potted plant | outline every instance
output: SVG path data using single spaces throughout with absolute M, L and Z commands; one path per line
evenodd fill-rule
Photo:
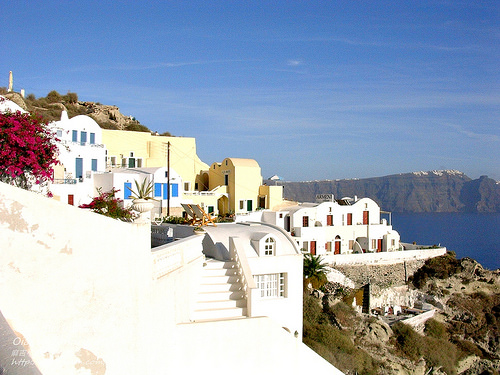
M 146 218 L 142 215 L 150 211 L 154 208 L 154 204 L 149 200 L 156 200 L 151 196 L 153 189 L 153 181 L 148 181 L 146 177 L 141 184 L 136 179 L 135 182 L 136 189 L 134 190 L 130 189 L 133 200 L 132 208 L 140 213 L 141 221 L 145 222 Z

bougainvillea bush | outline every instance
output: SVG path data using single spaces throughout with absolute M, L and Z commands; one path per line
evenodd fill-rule
M 107 192 L 102 192 L 102 188 L 98 188 L 97 190 L 99 194 L 98 196 L 93 198 L 89 204 L 83 204 L 78 207 L 82 208 L 86 208 L 91 210 L 94 212 L 113 218 L 122 220 L 127 221 L 133 220 L 135 216 L 131 209 L 127 209 L 123 207 L 123 200 L 116 197 L 116 192 L 120 191 L 114 188 Z
M 55 143 L 58 140 L 42 121 L 40 117 L 34 114 L 17 112 L 12 112 L 0 113 L 0 181 L 25 189 L 30 189 L 34 184 L 41 185 L 53 180 L 53 167 L 59 163 L 57 158 L 58 154 L 58 149 Z

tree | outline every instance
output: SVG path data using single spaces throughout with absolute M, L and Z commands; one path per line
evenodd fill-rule
M 62 98 L 60 94 L 55 90 L 51 90 L 46 97 L 48 102 L 51 103 L 57 103 L 61 102 Z
M 58 149 L 55 143 L 59 139 L 56 139 L 54 134 L 48 129 L 39 116 L 27 113 L 22 113 L 18 111 L 14 113 L 8 112 L 0 114 L 0 181 L 25 189 L 30 189 L 34 184 L 43 185 L 53 180 L 53 167 L 59 163 L 57 158 L 58 154 Z
M 304 273 L 304 284 L 311 283 L 312 287 L 316 289 L 326 284 L 327 280 L 328 266 L 322 262 L 323 260 L 320 255 L 316 256 L 309 253 L 304 255 L 303 271 Z

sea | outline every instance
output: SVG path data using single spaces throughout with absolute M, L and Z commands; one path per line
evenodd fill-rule
M 410 243 L 415 242 L 420 245 L 440 245 L 446 247 L 448 251 L 455 251 L 457 258 L 469 257 L 476 260 L 485 268 L 492 270 L 500 268 L 500 213 L 485 214 L 473 213 L 396 213 L 392 212 L 392 227 L 400 234 L 402 242 Z

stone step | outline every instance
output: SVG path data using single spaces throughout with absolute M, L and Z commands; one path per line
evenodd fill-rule
M 196 302 L 195 311 L 216 310 L 231 308 L 242 308 L 246 307 L 246 301 L 242 299 L 237 300 L 220 300 L 200 301 Z
M 241 289 L 241 291 L 225 291 L 207 292 L 203 292 L 198 294 L 198 300 L 199 302 L 203 301 L 226 300 L 236 300 L 243 299 L 244 297 L 244 293 Z
M 224 283 L 236 283 L 240 282 L 241 278 L 239 275 L 203 275 L 201 280 L 201 284 L 205 284 Z
M 210 292 L 220 292 L 229 291 L 234 292 L 239 291 L 243 289 L 243 285 L 240 283 L 232 283 L 234 284 L 226 283 L 205 283 L 200 285 L 200 288 L 199 293 Z
M 236 262 L 230 261 L 219 261 L 211 259 L 205 262 L 204 269 L 237 269 Z
M 242 317 L 246 315 L 246 308 L 232 307 L 234 308 L 214 309 L 198 310 L 194 311 L 193 318 L 194 321 L 207 320 L 224 319 L 231 318 Z

